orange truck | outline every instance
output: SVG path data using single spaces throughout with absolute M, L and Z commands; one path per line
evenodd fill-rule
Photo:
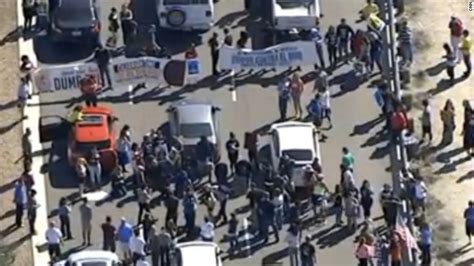
M 41 143 L 52 141 L 57 141 L 63 139 L 67 139 L 67 155 L 69 164 L 74 167 L 78 158 L 82 157 L 87 158 L 90 152 L 95 148 L 100 152 L 100 161 L 104 172 L 110 172 L 114 170 L 118 163 L 118 157 L 115 149 L 116 145 L 117 134 L 115 126 L 117 119 L 109 107 L 98 106 L 96 107 L 82 107 L 82 119 L 74 123 L 68 122 L 65 118 L 58 116 L 44 116 L 40 118 L 39 127 L 40 139 Z

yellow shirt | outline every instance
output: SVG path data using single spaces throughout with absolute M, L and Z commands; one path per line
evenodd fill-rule
M 368 25 L 372 28 L 377 31 L 379 31 L 383 28 L 385 24 L 384 21 L 379 18 L 376 14 L 373 13 L 369 15 L 368 20 Z
M 470 37 L 463 37 L 461 42 L 460 49 L 461 50 L 463 54 L 470 54 L 470 53 L 473 43 Z
M 71 123 L 75 123 L 82 120 L 82 116 L 83 116 L 82 112 L 78 111 L 74 111 L 69 115 L 68 120 Z
M 379 11 L 379 7 L 376 4 L 372 3 L 370 4 L 366 4 L 360 11 L 361 14 L 364 19 L 366 19 L 372 14 L 378 15 Z

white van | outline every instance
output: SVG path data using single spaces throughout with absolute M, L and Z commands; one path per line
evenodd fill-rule
M 187 31 L 192 31 L 196 30 L 201 31 L 207 31 L 214 25 L 214 0 L 157 0 L 157 7 L 160 27 L 176 30 Z
M 316 21 L 321 17 L 321 13 L 319 0 L 272 0 L 272 25 L 275 30 L 290 30 L 294 28 L 301 30 L 309 30 L 316 26 Z

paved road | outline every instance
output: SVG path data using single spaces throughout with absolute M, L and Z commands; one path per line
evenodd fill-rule
M 210 99 L 223 108 L 221 115 L 221 137 L 225 139 L 230 131 L 234 131 L 242 142 L 244 132 L 261 128 L 275 121 L 278 116 L 276 87 L 277 79 L 272 78 L 272 73 L 259 78 L 251 77 L 238 82 L 237 101 L 233 101 L 227 84 L 220 83 L 195 89 L 186 90 L 178 88 L 149 91 L 144 90 L 137 92 L 136 104 L 129 104 L 127 97 L 122 97 L 121 87 L 108 94 L 104 104 L 111 105 L 120 119 L 120 126 L 126 123 L 132 127 L 134 140 L 138 141 L 144 133 L 163 124 L 166 120 L 165 109 L 170 102 L 180 99 Z M 349 66 L 345 66 L 332 73 L 332 83 L 334 128 L 328 132 L 329 139 L 321 145 L 323 165 L 330 186 L 333 187 L 339 179 L 339 166 L 342 146 L 348 146 L 356 156 L 356 172 L 359 185 L 363 179 L 370 179 L 376 190 L 380 189 L 382 184 L 390 180 L 388 174 L 385 170 L 388 165 L 385 146 L 377 132 L 381 128 L 375 121 L 378 115 L 372 99 L 372 91 L 364 85 L 354 89 Z M 343 229 L 331 228 L 313 228 L 318 246 L 318 257 L 320 265 L 354 265 L 353 250 L 353 237 L 347 235 Z M 56 142 L 50 154 L 45 154 L 45 162 L 48 162 L 49 179 L 47 183 L 48 209 L 54 215 L 59 198 L 66 196 L 73 198 L 78 195 L 72 176 L 65 166 L 64 145 Z M 35 41 L 36 52 L 42 64 L 50 64 L 76 61 L 87 57 L 91 51 L 83 47 L 55 46 L 48 42 L 47 37 Z M 242 1 L 232 0 L 222 0 L 217 4 L 216 13 L 220 18 L 215 31 L 225 26 L 231 27 L 235 38 L 239 37 L 237 33 L 253 21 L 244 14 Z M 137 206 L 130 192 L 125 199 L 101 204 L 95 208 L 94 221 L 99 225 L 107 215 L 111 215 L 117 223 L 121 216 L 126 216 L 134 223 L 137 212 Z M 325 16 L 322 22 L 323 30 L 330 24 L 337 24 L 340 18 L 344 16 L 350 21 L 355 21 L 355 14 L 362 4 L 362 0 L 348 2 L 344 0 L 323 0 L 322 6 Z M 68 99 L 80 96 L 77 90 L 41 95 L 41 115 L 66 114 L 71 105 Z M 264 247 L 248 259 L 229 262 L 225 265 L 260 265 L 261 260 L 266 257 L 272 257 L 278 260 L 284 257 L 285 244 L 281 243 Z M 143 17 L 141 22 L 149 23 L 154 21 L 154 14 L 150 14 L 150 1 L 136 0 L 136 16 Z M 75 239 L 66 243 L 66 249 L 77 250 L 81 242 L 77 207 L 74 207 L 73 224 Z M 114 5 L 118 7 L 120 3 L 110 0 L 100 0 L 103 11 L 102 15 L 103 25 L 107 25 L 107 11 Z M 207 46 L 200 46 L 198 52 L 203 60 L 205 70 L 209 74 L 210 66 Z M 100 248 L 102 236 L 98 228 L 94 228 L 94 248 Z M 230 209 L 245 205 L 245 199 L 237 199 L 230 202 Z M 183 44 L 196 37 L 180 35 L 172 38 L 181 40 L 178 44 Z M 162 222 L 164 213 L 163 207 L 157 207 L 152 211 Z M 312 84 L 309 84 L 304 100 L 308 103 Z M 174 52 L 181 52 L 183 48 L 176 44 Z M 254 37 L 259 33 L 250 27 L 250 32 Z M 221 236 L 225 229 L 221 228 L 217 234 Z M 209 33 L 202 38 L 207 40 Z M 289 259 L 284 258 L 285 266 Z M 227 248 L 226 244 L 222 244 L 223 249 Z M 168 37 L 166 43 L 172 42 Z M 200 216 L 197 221 L 203 221 Z

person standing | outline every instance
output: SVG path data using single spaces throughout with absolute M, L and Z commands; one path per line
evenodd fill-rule
M 280 114 L 280 120 L 286 120 L 287 116 L 288 103 L 290 99 L 290 89 L 291 79 L 287 76 L 285 76 L 278 84 L 277 88 L 278 90 L 278 106 Z
M 188 236 L 190 236 L 193 234 L 195 227 L 195 223 L 197 207 L 197 199 L 195 195 L 191 189 L 188 189 L 184 198 L 183 199 L 183 209 L 185 220 L 185 226 Z
M 23 179 L 21 179 L 16 182 L 14 192 L 14 202 L 16 207 L 15 210 L 15 223 L 16 227 L 22 227 L 23 216 L 28 203 L 28 190 L 25 183 Z
M 463 100 L 464 117 L 462 133 L 463 139 L 463 147 L 467 153 L 468 157 L 473 157 L 474 155 L 474 111 L 469 101 L 467 100 Z
M 297 225 L 295 224 L 291 224 L 287 232 L 288 233 L 286 237 L 286 242 L 288 245 L 288 249 L 290 261 L 290 265 L 293 266 L 299 266 L 299 257 L 300 239 L 301 237 L 299 229 Z
M 285 202 L 284 195 L 281 189 L 281 187 L 276 187 L 274 191 L 274 193 L 272 193 L 272 204 L 274 205 L 275 209 L 275 221 L 276 227 L 279 231 L 280 230 L 282 229 L 285 215 L 284 206 Z
M 470 76 L 472 67 L 471 58 L 471 52 L 473 44 L 473 41 L 472 41 L 470 36 L 468 35 L 470 34 L 468 30 L 464 30 L 462 33 L 462 39 L 460 47 L 459 47 L 462 54 L 464 65 L 465 63 L 466 70 L 463 75 L 463 78 L 467 78 Z
M 101 45 L 99 45 L 96 49 L 94 55 L 95 62 L 96 62 L 99 69 L 101 82 L 102 87 L 106 88 L 106 82 L 105 82 L 107 79 L 107 84 L 108 88 L 113 89 L 112 86 L 112 81 L 111 76 L 109 71 L 109 67 L 111 56 L 112 58 L 111 52 L 109 49 Z
M 92 221 L 93 215 L 92 207 L 89 205 L 87 197 L 83 199 L 83 204 L 79 207 L 81 223 L 82 227 L 82 236 L 83 240 L 82 245 L 85 246 L 85 245 L 90 246 L 92 245 L 91 242 Z
M 126 173 L 127 171 L 126 167 L 130 163 L 131 159 L 130 157 L 131 153 L 131 143 L 132 145 L 131 139 L 130 126 L 128 125 L 124 125 L 120 132 L 119 137 L 117 140 L 117 149 L 119 165 L 121 166 L 123 172 Z
M 451 83 L 453 84 L 455 76 L 455 67 L 457 63 L 457 57 L 450 45 L 447 43 L 446 42 L 443 46 L 443 50 L 444 49 L 446 54 L 442 57 L 447 61 L 445 61 L 446 67 L 446 72 L 448 76 Z
M 432 123 L 431 108 L 427 99 L 426 99 L 422 101 L 423 108 L 421 120 L 422 128 L 422 141 L 424 140 L 427 135 L 429 139 L 430 144 L 433 138 L 432 129 Z
M 211 185 L 212 181 L 212 173 L 214 154 L 215 149 L 214 145 L 210 142 L 206 136 L 201 136 L 199 141 L 196 146 L 195 150 L 198 163 L 198 168 L 199 170 L 204 172 L 208 177 L 208 181 Z
M 433 234 L 432 230 L 428 223 L 426 223 L 426 222 L 422 224 L 420 232 L 420 238 L 419 245 L 421 252 L 421 265 L 424 266 L 430 266 L 431 264 L 431 249 Z
M 342 165 L 347 169 L 354 169 L 355 160 L 353 155 L 349 150 L 347 147 L 343 147 L 342 150 L 343 155 L 342 158 Z
M 117 9 L 114 7 L 112 7 L 109 14 L 108 18 L 109 26 L 109 31 L 114 34 L 118 34 L 117 33 L 120 27 L 119 19 L 119 15 Z
M 310 36 L 311 40 L 315 43 L 316 50 L 321 66 L 322 69 L 325 69 L 325 63 L 323 50 L 324 38 L 321 32 L 320 31 L 319 26 L 316 27 L 311 29 L 310 32 Z M 319 67 L 316 63 L 313 68 L 318 69 Z
M 22 0 L 22 5 L 24 20 L 23 30 L 26 32 L 31 30 L 32 29 L 32 25 L 33 19 L 35 15 L 36 11 L 36 4 L 37 4 L 35 0 Z
M 103 236 L 103 250 L 108 251 L 115 252 L 116 248 L 115 242 L 116 236 L 116 229 L 114 225 L 112 223 L 112 219 L 110 216 L 106 216 L 105 222 L 101 225 Z
M 122 4 L 120 14 L 121 27 L 122 29 L 123 43 L 126 47 L 130 44 L 132 32 L 132 27 L 133 15 L 132 11 L 128 8 L 127 4 Z
M 339 226 L 343 225 L 342 217 L 343 211 L 343 193 L 341 187 L 341 185 L 337 184 L 335 187 L 335 189 L 333 195 L 333 205 L 332 207 L 335 213 L 335 226 Z
M 124 217 L 123 218 L 122 216 L 120 225 L 118 228 L 117 232 L 116 237 L 120 251 L 123 256 L 123 260 L 126 261 L 130 258 L 130 254 L 129 243 L 130 239 L 133 235 L 133 230 L 132 226 L 128 223 Z
M 146 255 L 145 250 L 146 243 L 141 233 L 140 227 L 136 229 L 134 229 L 133 234 L 129 241 L 129 248 L 132 254 L 132 261 L 134 265 L 138 262 L 137 261 L 143 258 L 145 258 Z
M 95 190 L 101 187 L 102 179 L 102 167 L 100 161 L 101 157 L 99 152 L 96 147 L 93 147 L 89 154 L 88 161 L 88 172 L 91 185 L 91 187 Z
M 171 248 L 173 241 L 172 237 L 164 227 L 160 228 L 160 232 L 157 236 L 156 241 L 158 243 L 154 244 L 158 246 L 159 254 L 159 258 L 161 265 L 162 266 L 167 266 L 171 264 L 171 258 L 170 254 L 171 252 Z
M 333 70 L 336 66 L 337 62 L 338 39 L 337 32 L 336 33 L 335 27 L 331 25 L 330 27 L 329 25 L 328 31 L 325 36 L 325 42 L 327 46 L 328 55 L 329 59 L 330 66 Z
M 398 33 L 398 39 L 400 47 L 402 58 L 403 60 L 409 64 L 413 61 L 413 39 L 412 32 L 408 25 L 407 21 L 403 21 L 400 26 L 400 29 Z
M 215 226 L 212 222 L 210 218 L 206 217 L 204 217 L 204 223 L 201 227 L 200 234 L 202 240 L 208 242 L 212 242 L 214 241 L 215 231 Z
M 456 61 L 458 61 L 460 56 L 459 47 L 460 41 L 461 43 L 461 38 L 463 34 L 464 27 L 463 23 L 459 18 L 452 16 L 451 15 L 450 23 L 449 21 L 448 27 L 450 30 L 450 43 L 454 53 L 456 57 Z
M 373 247 L 367 243 L 366 238 L 362 237 L 359 240 L 355 253 L 355 255 L 359 262 L 358 266 L 367 266 L 372 265 L 371 259 L 371 255 L 373 252 Z
M 145 211 L 150 213 L 150 209 L 149 205 L 151 197 L 148 187 L 145 185 L 140 186 L 142 187 L 137 188 L 136 192 L 138 207 L 138 213 L 137 222 L 141 224 L 142 219 L 142 215 L 143 215 Z
M 17 105 L 20 110 L 23 117 L 25 117 L 24 110 L 25 107 L 27 103 L 28 98 L 30 98 L 30 93 L 31 89 L 30 84 L 25 77 L 21 77 L 20 80 L 20 84 L 18 88 L 17 95 Z
M 238 233 L 238 223 L 239 223 L 235 212 L 234 211 L 231 215 L 230 219 L 228 224 L 227 235 L 229 242 L 229 249 L 227 253 L 232 254 L 237 251 L 238 241 L 239 238 Z
M 71 209 L 70 205 L 66 198 L 62 197 L 59 202 L 58 213 L 59 218 L 60 222 L 60 229 L 62 234 L 65 238 L 67 240 L 73 239 L 71 231 L 70 217 Z
M 303 115 L 303 110 L 301 102 L 301 97 L 304 90 L 304 84 L 300 77 L 296 72 L 292 77 L 290 85 L 290 89 L 292 100 L 294 105 L 295 115 L 296 119 L 301 119 Z
M 228 194 L 230 193 L 230 189 L 225 185 L 224 184 L 220 184 L 215 191 L 215 195 L 217 200 L 219 203 L 219 209 L 214 221 L 217 224 L 221 219 L 222 217 L 222 224 L 226 224 L 228 221 L 227 212 L 227 208 Z
M 232 175 L 234 172 L 235 174 L 236 166 L 239 156 L 239 152 L 240 144 L 235 135 L 232 131 L 229 134 L 229 139 L 226 143 L 226 148 L 229 162 Z
M 62 235 L 60 230 L 56 227 L 55 221 L 51 221 L 49 224 L 49 228 L 46 230 L 45 235 L 48 247 L 48 252 L 50 256 L 51 261 L 54 262 L 61 256 L 61 247 L 63 235 Z
M 316 248 L 311 242 L 311 235 L 310 237 L 309 235 L 305 237 L 305 242 L 302 243 L 300 248 L 301 266 L 315 266 L 317 262 L 316 255 Z
M 229 27 L 228 29 L 227 27 L 223 29 L 224 37 L 224 44 L 230 47 L 234 46 L 233 45 L 233 37 L 230 32 Z
M 329 123 L 329 128 L 332 128 L 333 126 L 331 115 L 332 115 L 331 106 L 331 97 L 330 92 L 328 88 L 328 86 L 321 86 L 320 95 L 320 99 L 322 110 L 322 120 L 327 119 Z M 320 72 L 320 78 L 324 79 L 322 82 L 327 84 L 327 75 L 325 71 Z M 326 80 L 326 82 L 323 81 Z
M 98 98 L 98 94 L 100 90 L 100 87 L 94 75 L 89 75 L 84 78 L 80 80 L 80 87 L 86 106 L 90 107 L 91 106 L 95 107 L 97 106 Z
M 79 193 L 80 197 L 82 197 L 84 193 L 84 184 L 86 181 L 87 176 L 87 172 L 88 168 L 86 159 L 82 157 L 81 157 L 77 159 L 75 167 L 75 171 L 78 181 Z
M 338 47 L 339 55 L 340 58 L 345 58 L 346 63 L 350 54 L 349 53 L 349 43 L 354 33 L 353 29 L 346 23 L 346 19 L 342 18 L 339 25 L 338 25 L 336 30 L 338 38 L 338 43 L 339 43 Z
M 441 120 L 443 124 L 443 131 L 442 144 L 444 145 L 448 145 L 452 143 L 453 141 L 453 134 L 456 127 L 455 122 L 455 108 L 453 103 L 450 99 L 446 100 L 444 107 L 440 112 L 440 114 Z
M 166 212 L 165 221 L 173 220 L 174 224 L 178 224 L 178 213 L 179 203 L 179 199 L 178 197 L 173 194 L 175 193 L 170 192 L 169 195 L 165 201 Z
M 370 219 L 371 215 L 371 209 L 373 205 L 373 191 L 368 180 L 364 180 L 360 189 L 360 203 L 362 207 L 365 220 L 367 221 Z
M 465 221 L 465 231 L 468 238 L 468 242 L 470 246 L 471 242 L 471 238 L 473 234 L 474 236 L 474 201 L 470 201 L 468 202 L 468 206 L 464 211 L 464 216 L 463 214 Z
M 219 74 L 218 68 L 217 68 L 219 57 L 219 46 L 218 33 L 216 32 L 214 32 L 212 36 L 208 41 L 208 45 L 210 49 L 211 60 L 212 64 L 212 72 L 213 76 L 218 76 Z
M 35 224 L 37 216 L 37 210 L 40 206 L 37 201 L 36 198 L 36 194 L 37 194 L 36 190 L 33 189 L 29 191 L 30 194 L 28 202 L 27 214 L 28 218 L 30 233 L 32 235 L 36 235 L 36 229 Z
M 260 224 L 260 232 L 263 239 L 264 243 L 268 243 L 269 231 L 270 226 L 275 237 L 275 243 L 279 243 L 279 232 L 275 220 L 275 211 L 276 207 L 270 200 L 268 195 L 264 195 L 258 204 L 260 218 L 258 219 Z

